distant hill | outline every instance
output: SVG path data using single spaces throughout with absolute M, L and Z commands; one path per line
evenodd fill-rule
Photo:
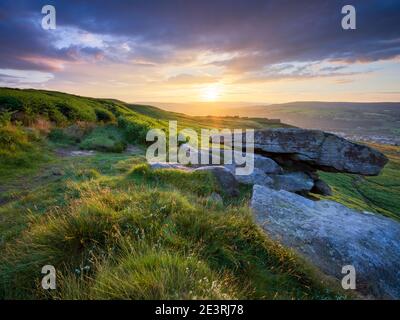
M 258 106 L 258 103 L 237 102 L 221 101 L 216 102 L 190 102 L 182 103 L 160 102 L 140 102 L 140 104 L 152 105 L 168 111 L 179 112 L 194 116 L 206 116 L 210 115 L 214 116 L 231 115 L 233 114 L 226 112 L 237 108 L 244 108 L 250 106 Z
M 292 102 L 294 103 L 275 104 L 264 106 L 252 106 L 226 109 L 224 115 L 232 115 L 256 117 L 264 117 L 272 119 L 279 118 L 282 122 L 301 127 L 335 132 L 357 140 L 366 140 L 378 142 L 387 142 L 400 143 L 400 102 L 390 103 L 360 103 L 338 102 Z
M 336 133 L 354 140 L 361 140 L 389 144 L 400 144 L 400 102 L 375 102 L 371 103 L 306 101 L 304 102 L 295 102 L 278 104 L 260 105 L 256 105 L 242 102 L 236 103 L 223 102 L 219 103 L 215 102 L 199 103 L 160 103 L 154 102 L 153 104 L 163 109 L 178 112 L 183 112 L 193 115 L 213 115 L 234 117 L 235 116 L 255 118 L 267 118 L 272 121 L 279 119 L 284 123 L 295 126 L 312 129 L 319 129 Z

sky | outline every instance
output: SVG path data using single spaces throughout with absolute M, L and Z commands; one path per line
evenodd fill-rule
M 193 102 L 220 102 L 277 103 L 295 101 L 400 101 L 400 0 L 349 0 L 345 1 L 323 0 L 270 0 L 193 0 L 109 1 L 103 0 L 79 1 L 36 1 L 0 0 L 0 86 L 55 90 L 87 96 L 117 98 L 128 102 L 149 101 L 182 103 Z M 340 12 L 345 4 L 352 4 L 356 10 L 356 30 L 344 30 L 340 22 L 345 15 Z M 56 8 L 56 30 L 42 29 L 42 7 L 48 4 Z

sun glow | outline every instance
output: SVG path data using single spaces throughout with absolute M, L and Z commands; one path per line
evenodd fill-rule
M 221 88 L 215 85 L 210 85 L 212 86 L 205 87 L 202 91 L 202 100 L 210 102 L 217 101 L 221 93 Z

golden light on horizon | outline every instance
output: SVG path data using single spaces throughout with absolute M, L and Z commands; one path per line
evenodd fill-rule
M 205 101 L 210 102 L 216 102 L 221 94 L 221 89 L 219 86 L 215 85 L 211 85 L 202 89 L 202 100 Z

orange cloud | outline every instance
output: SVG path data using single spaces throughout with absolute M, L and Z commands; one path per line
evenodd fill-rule
M 23 56 L 18 58 L 22 60 L 29 62 L 39 67 L 42 67 L 47 70 L 54 71 L 60 71 L 64 69 L 65 60 L 64 62 L 64 60 L 46 57 L 38 56 Z

